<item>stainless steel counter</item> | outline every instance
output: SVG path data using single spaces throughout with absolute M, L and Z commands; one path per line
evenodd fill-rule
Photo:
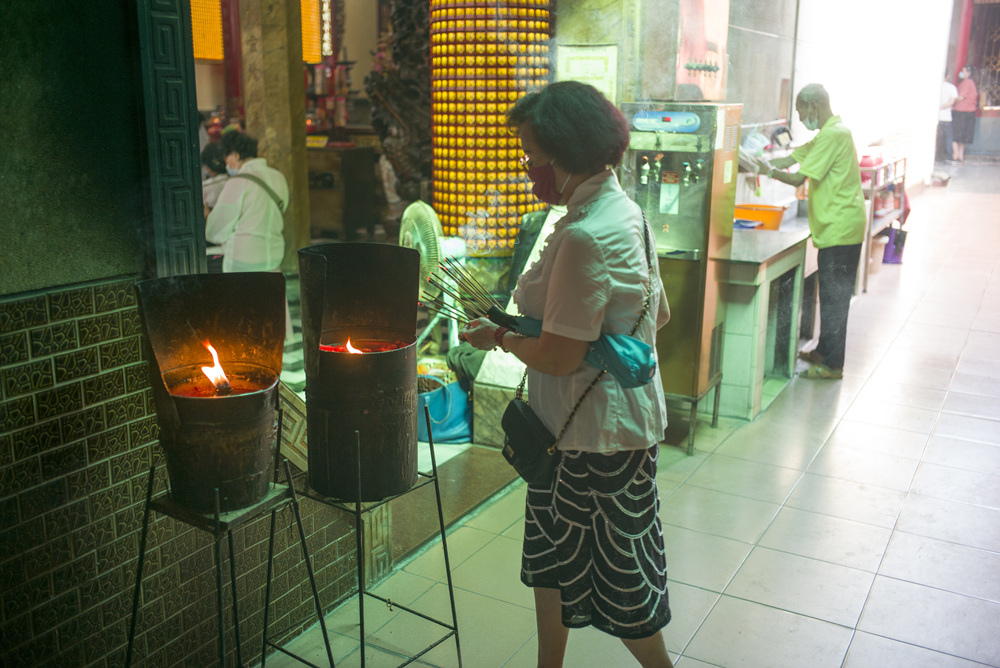
M 718 253 L 710 256 L 710 260 L 740 263 L 761 264 L 806 240 L 810 236 L 807 217 L 797 217 L 783 221 L 779 230 L 749 229 L 734 229 L 732 243 L 720 248 Z

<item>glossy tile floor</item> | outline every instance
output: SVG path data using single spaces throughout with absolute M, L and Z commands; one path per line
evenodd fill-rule
M 694 457 L 673 448 L 663 448 L 659 477 L 674 619 L 664 631 L 670 654 L 680 668 L 747 666 L 767 668 L 1000 666 L 1000 214 L 1000 166 L 953 166 L 950 186 L 928 189 L 913 200 L 903 265 L 885 265 L 871 277 L 869 291 L 852 304 L 847 367 L 843 381 L 793 380 L 761 417 L 753 423 L 722 419 L 717 430 L 699 423 Z M 535 666 L 536 643 L 531 593 L 518 580 L 524 487 L 516 484 L 455 527 L 448 537 L 464 666 L 475 668 Z M 442 551 L 438 542 L 405 564 L 376 588 L 377 593 L 445 620 L 450 616 Z M 367 640 L 389 651 L 366 647 L 367 666 L 396 666 L 404 660 L 394 653 L 418 652 L 441 635 L 430 622 L 366 599 Z M 617 640 L 591 630 L 573 630 L 565 666 L 600 667 L 637 665 Z M 330 614 L 327 622 L 337 666 L 360 666 L 357 597 Z M 316 628 L 288 646 L 324 665 L 323 644 Z M 421 658 L 434 666 L 457 666 L 454 640 L 447 640 Z M 284 656 L 274 656 L 267 666 L 299 665 Z

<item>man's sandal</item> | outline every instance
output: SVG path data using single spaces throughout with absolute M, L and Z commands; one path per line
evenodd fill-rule
M 807 370 L 799 373 L 799 377 L 810 379 L 843 379 L 843 369 L 832 369 L 820 363 L 811 367 Z

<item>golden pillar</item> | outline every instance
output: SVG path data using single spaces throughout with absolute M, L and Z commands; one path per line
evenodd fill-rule
M 510 256 L 522 214 L 544 207 L 531 193 L 531 185 L 521 171 L 519 161 L 522 155 L 517 138 L 508 133 L 505 114 L 511 105 L 526 92 L 543 86 L 549 80 L 549 41 L 551 37 L 551 19 L 548 0 L 487 0 L 471 1 L 431 0 L 432 114 L 434 204 L 446 235 L 464 237 L 471 256 Z

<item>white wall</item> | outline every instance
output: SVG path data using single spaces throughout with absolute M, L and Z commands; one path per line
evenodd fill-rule
M 953 0 L 801 0 L 794 86 L 796 94 L 807 83 L 822 83 L 829 92 L 834 113 L 841 115 L 853 134 L 860 155 L 870 143 L 882 140 L 888 145 L 888 152 L 908 157 L 908 182 L 928 181 L 933 168 L 940 84 L 945 70 Z M 796 145 L 811 136 L 794 116 L 792 130 Z

